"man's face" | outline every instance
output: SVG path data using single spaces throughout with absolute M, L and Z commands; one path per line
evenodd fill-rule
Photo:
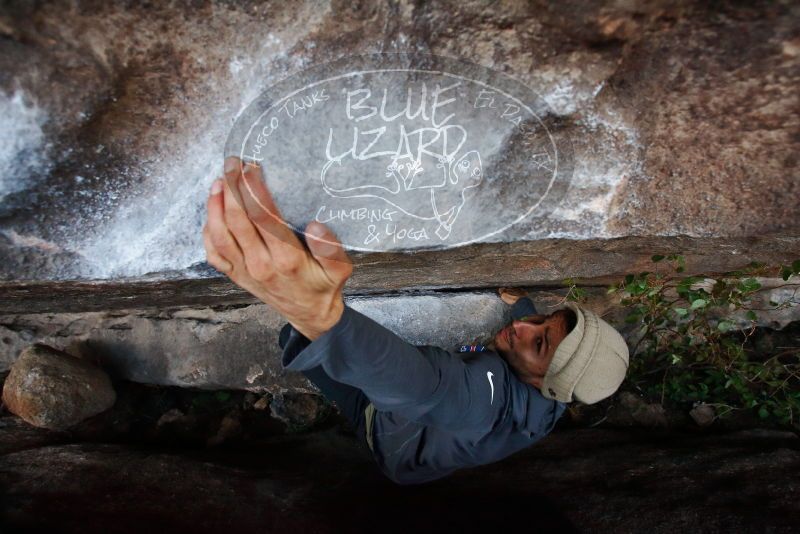
M 531 315 L 519 320 L 515 320 L 495 335 L 494 340 L 494 348 L 508 363 L 514 370 L 521 380 L 531 384 L 538 388 L 542 388 L 542 382 L 558 345 L 567 336 L 567 310 L 558 310 L 548 315 Z

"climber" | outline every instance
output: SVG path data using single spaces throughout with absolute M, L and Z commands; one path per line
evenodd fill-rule
M 619 333 L 591 311 L 568 301 L 565 307 L 547 315 L 537 315 L 530 299 L 505 289 L 500 297 L 512 307 L 513 322 L 496 334 L 488 345 L 466 345 L 456 352 L 433 346 L 413 346 L 343 302 L 342 288 L 354 269 L 342 245 L 326 226 L 314 220 L 305 228 L 305 242 L 285 224 L 265 185 L 258 165 L 227 157 L 223 177 L 213 183 L 207 204 L 208 218 L 202 233 L 209 264 L 277 311 L 288 321 L 279 336 L 284 368 L 302 372 L 330 401 L 335 402 L 368 446 L 385 476 L 400 484 L 422 483 L 443 477 L 458 469 L 494 462 L 529 446 L 550 432 L 570 401 L 595 403 L 614 393 L 627 373 L 628 347 Z

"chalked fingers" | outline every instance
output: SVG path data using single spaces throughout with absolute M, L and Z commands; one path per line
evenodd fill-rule
M 332 230 L 325 225 L 314 220 L 306 227 L 307 243 L 313 256 L 323 269 L 331 282 L 338 286 L 343 286 L 347 279 L 351 276 L 353 269 L 352 263 L 342 244 Z
M 263 179 L 261 168 L 256 164 L 249 162 L 245 164 L 241 182 L 239 188 L 247 214 L 263 233 L 267 231 L 269 235 L 263 237 L 269 239 L 268 244 L 277 239 L 293 245 L 301 245 L 295 236 L 285 223 Z
M 247 163 L 244 168 L 242 178 L 238 184 L 240 196 L 248 217 L 253 223 L 269 249 L 272 262 L 280 273 L 288 275 L 293 275 L 302 267 L 307 257 L 306 251 L 291 229 L 286 225 L 263 180 L 261 169 L 258 165 Z
M 227 275 L 231 273 L 233 269 L 232 264 L 223 258 L 217 251 L 212 242 L 210 232 L 207 225 L 202 232 L 207 261 L 212 267 L 221 273 Z
M 245 212 L 237 184 L 241 181 L 236 170 L 231 173 L 227 173 L 224 188 L 224 204 L 226 225 L 237 243 L 242 253 L 245 268 L 252 278 L 262 281 L 270 280 L 274 275 L 275 269 L 270 252 L 254 225 Z
M 254 238 L 261 239 L 248 216 L 240 191 L 240 184 L 244 170 L 240 160 L 235 157 L 227 157 L 224 168 L 225 178 L 224 196 L 225 200 L 225 219 L 229 228 L 237 239 L 242 238 L 247 240 L 247 245 L 254 245 Z
M 216 180 L 207 201 L 208 218 L 204 232 L 204 240 L 207 233 L 207 241 L 211 248 L 206 247 L 210 262 L 216 261 L 218 257 L 226 262 L 219 265 L 211 265 L 229 275 L 233 270 L 233 266 L 242 260 L 242 253 L 233 237 L 226 226 L 224 217 L 223 180 Z M 221 269 L 230 265 L 227 272 Z

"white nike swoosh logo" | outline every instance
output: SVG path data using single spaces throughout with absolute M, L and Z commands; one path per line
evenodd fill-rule
M 490 371 L 487 372 L 487 377 L 489 381 L 491 388 L 491 395 L 490 406 L 493 402 L 494 387 L 493 384 L 492 379 L 493 373 Z

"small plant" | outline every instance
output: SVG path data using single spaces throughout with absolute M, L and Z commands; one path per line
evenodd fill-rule
M 628 383 L 651 398 L 665 404 L 689 405 L 701 402 L 714 406 L 719 417 L 736 410 L 753 410 L 761 419 L 800 429 L 800 347 L 788 347 L 771 354 L 760 354 L 749 342 L 757 327 L 757 310 L 751 307 L 751 296 L 762 287 L 756 278 L 775 271 L 755 262 L 742 270 L 729 272 L 717 277 L 683 276 L 685 261 L 681 255 L 653 255 L 654 271 L 628 275 L 623 281 L 608 288 L 608 293 L 620 294 L 620 303 L 629 310 L 625 322 L 636 327 L 633 337 Z M 784 282 L 800 274 L 800 259 L 789 266 L 779 266 Z M 567 300 L 578 300 L 583 296 L 570 279 Z M 800 303 L 793 296 L 782 303 L 770 302 L 771 309 L 779 309 Z
M 659 395 L 661 402 L 670 401 L 674 403 L 703 402 L 714 405 L 721 416 L 738 409 L 752 409 L 762 418 L 793 426 L 797 425 L 800 414 L 800 349 L 766 357 L 753 351 L 747 342 L 756 329 L 757 313 L 749 307 L 750 297 L 762 287 L 753 276 L 766 273 L 763 265 L 751 264 L 746 270 L 729 272 L 715 279 L 695 276 L 678 277 L 657 272 L 629 276 L 619 285 L 608 291 L 622 291 L 623 297 L 621 303 L 631 308 L 625 322 L 639 325 L 639 337 L 632 351 L 631 376 L 635 385 L 652 396 Z M 667 259 L 675 273 L 682 273 L 685 267 L 682 256 L 673 255 L 665 257 L 653 256 L 655 264 Z M 737 322 L 732 317 L 738 310 L 746 310 L 747 326 Z M 786 268 L 781 268 L 786 281 L 800 269 L 800 263 L 796 262 L 790 276 L 785 276 Z M 776 308 L 791 305 L 786 303 L 771 303 Z
M 568 300 L 572 301 L 576 301 L 580 302 L 586 300 L 587 294 L 585 288 L 578 287 L 577 282 L 574 278 L 567 278 L 563 280 L 564 285 L 568 286 L 568 291 L 561 303 Z

